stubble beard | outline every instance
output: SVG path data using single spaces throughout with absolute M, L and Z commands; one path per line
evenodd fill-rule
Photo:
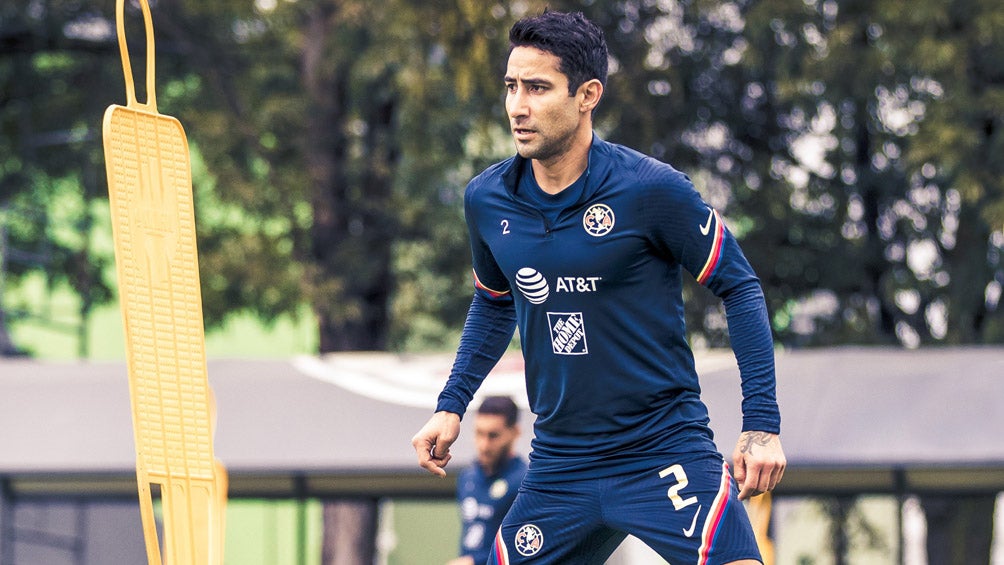
M 518 154 L 525 159 L 546 162 L 564 153 L 571 147 L 572 140 L 574 136 L 574 130 L 558 138 L 541 138 L 537 144 L 522 144 L 515 140 L 516 149 Z
M 500 470 L 504 462 L 508 460 L 511 456 L 513 448 L 511 444 L 497 452 L 489 461 L 482 461 L 480 455 L 478 458 L 478 462 L 487 475 L 492 475 Z

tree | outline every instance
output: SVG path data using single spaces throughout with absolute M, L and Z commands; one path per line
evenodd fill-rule
M 1004 31 L 1004 17 L 997 3 L 980 0 L 969 0 L 950 4 L 932 3 L 919 9 L 907 2 L 890 2 L 885 13 L 893 56 L 915 71 L 908 84 L 913 98 L 925 102 L 923 118 L 917 126 L 915 138 L 904 155 L 917 180 L 910 189 L 934 196 L 937 210 L 931 222 L 938 250 L 938 265 L 933 276 L 936 290 L 924 294 L 921 305 L 945 310 L 948 328 L 944 338 L 949 343 L 1000 343 L 1003 337 L 1004 312 L 998 308 L 1004 271 L 1000 256 L 1004 243 L 1004 166 L 998 157 L 1004 147 L 1004 116 L 1000 111 L 1004 96 L 1004 46 L 994 38 Z
M 631 0 L 612 3 L 559 2 L 558 9 L 583 9 L 606 30 L 615 62 L 597 127 L 606 136 L 655 154 L 691 174 L 709 201 L 723 210 L 762 275 L 779 340 L 792 346 L 849 342 L 964 343 L 1000 341 L 1002 187 L 995 153 L 1000 146 L 998 17 L 992 2 L 825 2 L 691 0 L 657 3 Z M 456 228 L 461 186 L 481 165 L 508 153 L 496 84 L 507 24 L 517 15 L 505 3 L 483 8 L 457 2 L 413 3 L 388 0 L 378 6 L 354 2 L 243 3 L 163 0 L 156 5 L 161 105 L 187 122 L 198 169 L 196 176 L 207 326 L 214 327 L 235 311 L 250 310 L 267 322 L 310 302 L 321 326 L 321 350 L 438 345 L 461 322 L 465 294 L 463 231 Z M 76 186 L 85 211 L 94 203 L 100 159 L 93 144 L 97 122 L 99 100 L 82 92 L 119 89 L 110 15 L 85 4 L 21 2 L 6 6 L 2 25 L 5 129 L 4 201 L 16 206 L 48 211 L 48 186 Z M 53 284 L 67 284 L 83 297 L 84 310 L 110 297 L 100 270 L 109 258 L 65 241 L 47 269 Z M 725 339 L 720 308 L 701 291 L 691 287 L 691 328 L 696 338 L 716 345 Z M 9 230 L 13 242 L 60 239 L 18 225 Z M 62 93 L 42 107 L 27 84 Z M 12 282 L 31 270 L 11 265 Z M 87 88 L 67 89 L 72 79 Z
M 464 146 L 481 126 L 480 118 L 497 106 L 495 60 L 510 15 L 503 4 L 487 10 L 463 2 L 415 3 L 390 1 L 376 4 L 351 1 L 283 3 L 255 8 L 241 2 L 208 4 L 176 0 L 161 2 L 159 20 L 164 33 L 180 46 L 188 73 L 195 76 L 190 100 L 178 114 L 201 126 L 190 134 L 193 144 L 212 167 L 205 173 L 215 187 L 212 206 L 240 210 L 233 221 L 206 221 L 201 233 L 207 324 L 219 321 L 236 308 L 248 308 L 266 321 L 309 301 L 320 324 L 320 351 L 384 349 L 408 339 L 405 316 L 435 313 L 457 324 L 461 298 L 457 277 L 465 254 L 447 253 L 431 268 L 443 293 L 417 313 L 407 285 L 410 272 L 399 282 L 397 269 L 426 242 L 448 240 L 449 249 L 467 249 L 456 221 L 461 178 L 451 172 L 478 159 Z
M 237 311 L 251 311 L 266 323 L 310 303 L 319 322 L 321 351 L 445 345 L 445 339 L 462 321 L 468 286 L 467 246 L 457 204 L 468 172 L 498 154 L 494 131 L 482 117 L 499 109 L 496 60 L 510 16 L 506 5 L 485 8 L 464 2 L 415 3 L 388 1 L 375 5 L 359 2 L 193 2 L 162 0 L 154 6 L 159 107 L 184 123 L 192 147 L 206 325 L 213 329 Z M 0 80 L 7 80 L 2 110 L 10 144 L 2 177 L 4 194 L 48 213 L 50 197 L 36 189 L 47 178 L 64 178 L 67 187 L 86 187 L 87 201 L 101 203 L 99 125 L 103 107 L 123 98 L 112 7 L 97 4 L 18 1 L 5 8 L 0 34 L 8 47 L 0 58 Z M 54 281 L 67 281 L 88 307 L 111 299 L 111 284 L 102 277 L 111 254 L 86 253 L 79 247 L 59 255 L 76 257 L 77 272 L 54 264 L 44 269 Z M 78 125 L 64 136 L 76 144 L 80 157 L 57 151 L 40 156 L 29 143 L 34 130 L 48 127 L 44 121 L 74 120 Z M 126 19 L 139 91 L 142 95 L 144 41 L 138 8 L 127 4 Z M 17 224 L 8 228 L 13 243 L 57 240 Z M 61 95 L 48 104 L 26 88 L 29 84 Z M 9 283 L 43 268 L 10 266 Z M 85 86 L 68 92 L 69 79 Z
M 111 284 L 103 274 L 111 259 L 110 250 L 93 249 L 91 233 L 96 219 L 95 211 L 106 196 L 101 180 L 103 164 L 98 135 L 102 111 L 108 102 L 92 95 L 122 81 L 105 61 L 114 54 L 113 46 L 101 33 L 101 21 L 92 8 L 80 3 L 31 3 L 19 0 L 5 3 L 0 10 L 0 201 L 0 230 L 3 234 L 1 279 L 6 287 L 15 286 L 32 275 L 42 278 L 47 289 L 66 287 L 79 297 L 78 314 L 80 325 L 53 318 L 33 304 L 0 302 L 0 335 L 6 335 L 5 320 L 32 317 L 60 329 L 79 332 L 82 337 L 80 354 L 86 354 L 84 325 L 93 307 L 106 302 L 112 297 Z M 5 353 L 24 353 L 9 342 L 4 348 Z
M 956 7 L 937 2 L 715 1 L 684 0 L 658 3 L 634 1 L 589 4 L 585 11 L 604 26 L 616 61 L 598 125 L 611 138 L 651 153 L 690 174 L 705 197 L 725 214 L 763 280 L 778 341 L 795 346 L 846 343 L 900 343 L 906 345 L 999 342 L 1001 270 L 1000 181 L 988 152 L 999 147 L 999 45 L 990 41 L 1001 19 L 990 3 L 976 1 Z M 724 344 L 724 318 L 716 301 L 692 286 L 688 325 L 695 339 L 712 344 Z

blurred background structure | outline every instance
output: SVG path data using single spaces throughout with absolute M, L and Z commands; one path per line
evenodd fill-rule
M 1004 490 L 1004 437 L 999 432 L 999 405 L 1004 392 L 1004 347 L 975 347 L 911 350 L 896 348 L 850 347 L 786 351 L 778 354 L 778 397 L 786 416 L 782 432 L 790 460 L 784 481 L 775 493 L 771 532 L 779 563 L 985 563 L 1004 558 L 1004 532 L 993 532 L 998 494 Z M 456 551 L 460 517 L 453 501 L 457 471 L 474 458 L 473 435 L 468 427 L 453 450 L 456 463 L 446 481 L 418 469 L 409 441 L 414 427 L 425 421 L 452 362 L 451 354 L 342 353 L 277 360 L 213 359 L 208 367 L 220 414 L 215 452 L 227 464 L 231 481 L 227 563 L 344 563 L 431 564 L 445 562 Z M 21 359 L 1 361 L 0 397 L 15 400 L 0 415 L 0 564 L 58 564 L 141 563 L 145 556 L 138 518 L 128 396 L 124 362 L 54 362 Z M 730 350 L 705 351 L 697 360 L 716 438 L 724 443 L 739 435 L 739 374 Z M 489 377 L 481 394 L 511 394 L 526 406 L 521 355 L 511 351 Z M 623 565 L 663 563 L 642 554 L 614 562 Z M 523 437 L 518 449 L 528 454 L 530 437 Z M 531 430 L 532 415 L 524 413 L 522 425 Z M 109 560 L 130 550 L 135 557 Z
M 159 0 L 151 3 L 157 34 L 158 106 L 184 122 L 191 146 L 209 354 L 247 361 L 250 376 L 278 359 L 356 350 L 420 354 L 452 350 L 470 298 L 469 259 L 461 203 L 464 184 L 475 172 L 512 152 L 502 108 L 501 80 L 508 28 L 516 18 L 544 8 L 581 10 L 604 28 L 610 45 L 612 74 L 596 122 L 602 137 L 648 152 L 687 173 L 736 233 L 763 282 L 777 343 L 793 356 L 835 346 L 881 346 L 896 362 L 880 373 L 866 372 L 838 351 L 837 361 L 804 367 L 804 395 L 785 404 L 785 431 L 817 428 L 821 438 L 847 420 L 823 420 L 830 390 L 813 379 L 862 391 L 861 403 L 898 402 L 898 410 L 859 423 L 881 439 L 921 414 L 932 422 L 965 414 L 974 419 L 944 457 L 962 454 L 962 439 L 1000 428 L 999 419 L 981 420 L 963 393 L 1004 377 L 999 364 L 967 364 L 999 353 L 1004 340 L 1004 264 L 1004 7 L 997 0 L 637 0 L 593 1 L 343 0 Z M 0 354 L 20 360 L 0 363 L 0 387 L 42 384 L 56 372 L 71 386 L 79 370 L 117 378 L 122 351 L 99 130 L 104 108 L 125 98 L 114 34 L 113 3 L 100 0 L 6 0 L 0 7 Z M 996 476 L 990 451 L 961 484 L 939 493 L 900 476 L 880 489 L 848 462 L 863 483 L 815 500 L 830 544 L 805 563 L 866 563 L 850 556 L 870 545 L 889 545 L 860 508 L 864 493 L 895 493 L 892 516 L 926 516 L 929 563 L 982 563 L 950 549 L 957 543 L 990 548 Z M 316 537 L 334 563 L 340 535 L 376 539 L 388 512 L 371 497 L 331 497 L 321 492 L 313 506 L 282 507 L 294 524 L 317 524 Z M 688 329 L 696 349 L 726 345 L 724 314 L 714 297 L 694 284 L 688 288 Z M 0 451 L 39 432 L 5 420 Z M 872 381 L 895 370 L 915 392 L 905 395 Z M 70 512 L 58 529 L 77 532 L 95 520 Z M 794 475 L 787 493 L 821 493 L 822 476 L 803 487 Z M 402 414 L 403 446 L 424 418 Z M 15 390 L 0 398 L 2 414 L 24 407 Z M 953 359 L 937 373 L 945 381 L 924 382 L 925 366 Z M 923 447 L 910 443 L 882 447 L 902 458 Z M 809 521 L 778 498 L 774 514 Z M 0 565 L 11 565 L 10 541 L 0 536 Z M 26 496 L 8 481 L 0 483 L 6 501 Z M 320 446 L 326 456 L 352 458 L 340 445 Z M 53 491 L 62 505 L 79 499 L 72 489 Z M 897 542 L 890 562 L 914 555 Z M 5 502 L 0 510 L 0 532 L 12 523 Z M 18 381 L 25 365 L 39 383 Z M 411 507 L 397 505 L 394 516 L 408 516 Z M 145 58 L 133 55 L 138 78 Z M 91 401 L 85 388 L 73 400 Z M 36 472 L 68 471 L 39 465 Z M 419 498 L 444 497 L 433 489 Z

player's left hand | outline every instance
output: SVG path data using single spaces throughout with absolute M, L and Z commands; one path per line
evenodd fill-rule
M 786 460 L 778 435 L 766 432 L 754 431 L 741 432 L 732 457 L 734 474 L 739 490 L 739 499 L 743 500 L 773 490 L 782 478 L 786 465 Z

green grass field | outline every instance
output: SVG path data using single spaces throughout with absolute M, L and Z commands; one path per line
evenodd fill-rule
M 225 565 L 319 565 L 321 561 L 322 527 L 322 509 L 320 501 L 250 500 L 238 500 L 228 502 L 225 550 Z M 456 556 L 460 527 L 458 511 L 453 501 L 397 500 L 381 501 L 377 548 L 381 558 L 377 561 L 389 565 L 434 565 L 441 564 Z
M 226 516 L 226 535 L 224 559 L 226 565 L 264 565 L 280 563 L 294 565 L 319 565 L 322 532 L 321 505 L 318 501 L 268 500 L 245 500 L 238 499 L 229 501 Z
M 17 288 L 8 288 L 3 298 L 6 305 L 15 309 L 22 308 L 32 311 L 33 316 L 13 321 L 10 328 L 11 336 L 17 346 L 29 352 L 33 357 L 48 360 L 68 360 L 82 357 L 93 360 L 120 360 L 125 358 L 125 341 L 121 313 L 117 301 L 97 308 L 92 312 L 84 334 L 85 355 L 80 355 L 81 339 L 77 329 L 81 325 L 78 302 L 69 291 L 45 292 L 44 280 L 33 277 Z M 283 358 L 301 354 L 316 354 L 318 340 L 316 323 L 308 308 L 304 307 L 298 319 L 288 316 L 283 317 L 270 326 L 266 326 L 249 314 L 236 314 L 225 326 L 206 331 L 206 353 L 208 358 Z

